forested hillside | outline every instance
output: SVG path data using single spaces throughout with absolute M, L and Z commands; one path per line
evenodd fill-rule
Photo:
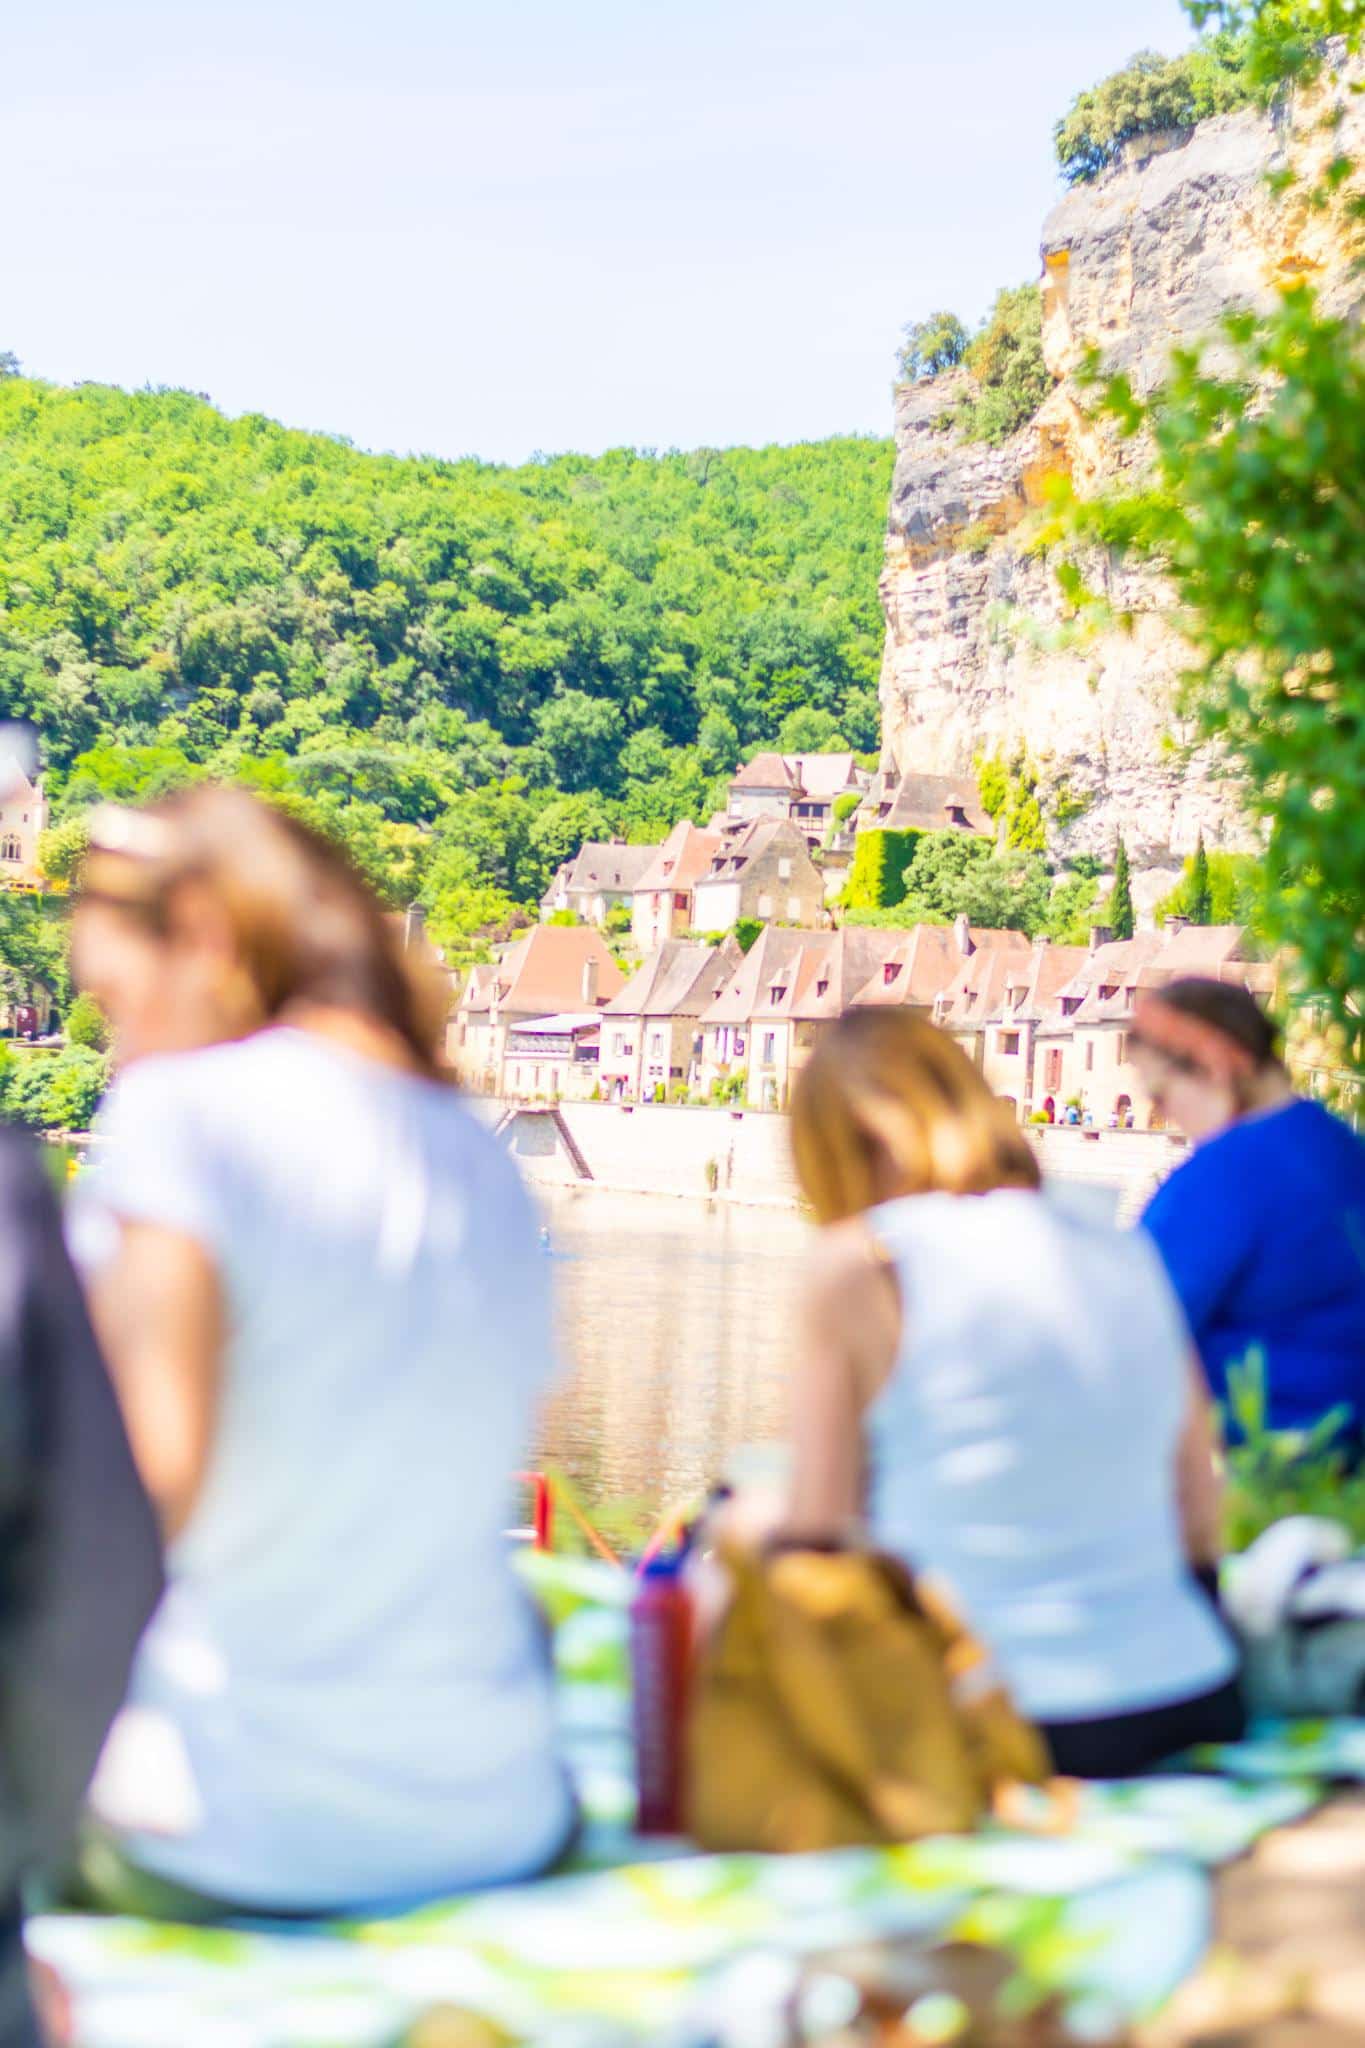
M 552 867 L 586 835 L 655 836 L 681 815 L 704 816 L 739 759 L 759 743 L 877 745 L 878 575 L 892 456 L 890 442 L 846 438 L 785 448 L 545 458 L 519 468 L 376 456 L 254 416 L 230 420 L 192 393 L 56 386 L 0 375 L 0 716 L 29 716 L 39 724 L 58 821 L 53 863 L 78 843 L 78 812 L 96 794 L 137 795 L 202 772 L 247 774 L 342 834 L 394 902 L 423 897 L 441 934 L 454 942 L 536 897 Z

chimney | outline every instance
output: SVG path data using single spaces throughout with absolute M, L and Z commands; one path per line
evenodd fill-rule
M 587 1009 L 595 1008 L 598 1003 L 598 988 L 599 964 L 596 957 L 590 957 L 584 961 L 581 980 L 581 995 L 583 1007 Z
M 965 913 L 960 913 L 955 917 L 953 926 L 954 942 L 961 957 L 965 959 L 971 956 L 975 949 L 971 936 L 969 919 Z
M 411 903 L 405 912 L 404 931 L 404 945 L 406 950 L 422 943 L 426 934 L 426 912 L 423 906 L 417 903 Z
M 1090 928 L 1089 941 L 1089 950 L 1092 954 L 1100 948 L 1112 942 L 1113 938 L 1113 928 L 1106 925 L 1097 925 Z

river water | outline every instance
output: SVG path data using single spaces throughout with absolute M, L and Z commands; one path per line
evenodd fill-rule
M 706 1488 L 741 1447 L 780 1439 L 785 1430 L 797 1293 L 811 1231 L 796 1214 L 675 1199 L 567 1189 L 543 1196 L 566 1357 L 567 1375 L 547 1408 L 538 1455 L 542 1463 L 568 1475 L 585 1506 L 637 1509 L 645 1522 Z

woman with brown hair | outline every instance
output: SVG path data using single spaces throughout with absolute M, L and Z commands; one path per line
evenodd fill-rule
M 295 822 L 236 790 L 199 787 L 142 810 L 98 813 L 72 936 L 75 973 L 108 1013 L 120 1066 L 77 1227 L 93 1263 L 92 1296 L 135 1450 L 168 1540 L 169 1592 L 139 1652 L 129 1701 L 98 1788 L 115 1836 L 94 1842 L 86 1873 L 118 1902 L 169 1912 L 353 1910 L 536 1872 L 556 1856 L 572 1827 L 571 1801 L 555 1755 L 549 1678 L 538 1629 L 513 1580 L 504 1532 L 510 1488 L 553 1357 L 544 1267 L 532 1212 L 509 1159 L 442 1082 L 438 1052 L 444 1007 L 436 980 L 415 974 L 396 928 L 338 852 Z
M 799 1180 L 823 1230 L 805 1301 L 804 1354 L 794 1403 L 793 1533 L 840 1538 L 862 1521 L 876 1546 L 944 1580 L 973 1628 L 996 1653 L 1019 1708 L 1041 1726 L 1065 1775 L 1124 1776 L 1194 1742 L 1234 1738 L 1242 1727 L 1233 1649 L 1192 1574 L 1217 1559 L 1219 1507 L 1208 1406 L 1170 1289 L 1147 1242 L 1065 1213 L 1042 1194 L 1032 1148 L 959 1047 L 923 1019 L 871 1010 L 847 1014 L 817 1045 L 793 1097 L 793 1141 Z
M 1194 1141 L 1194 1151 L 1155 1194 L 1144 1216 L 1184 1308 L 1213 1394 L 1226 1400 L 1229 1368 L 1256 1352 L 1263 1362 L 1268 1423 L 1274 1429 L 1305 1430 L 1337 1411 L 1347 1442 L 1358 1456 L 1365 1424 L 1365 1145 L 1321 1104 L 1297 1098 L 1279 1056 L 1278 1033 L 1250 990 L 1193 976 L 1143 995 L 1135 1017 L 1134 1056 L 1156 1106 Z

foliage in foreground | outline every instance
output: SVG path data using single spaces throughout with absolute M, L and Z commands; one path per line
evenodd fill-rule
M 1275 1522 L 1292 1515 L 1316 1515 L 1345 1524 L 1357 1544 L 1365 1545 L 1365 1469 L 1355 1469 L 1337 1441 L 1346 1414 L 1335 1410 L 1308 1433 L 1274 1432 L 1268 1427 L 1264 1355 L 1254 1349 L 1242 1363 L 1229 1368 L 1228 1435 L 1234 1439 L 1226 1450 L 1225 1543 L 1230 1552 L 1242 1551 Z
M 90 1046 L 73 1045 L 59 1051 L 19 1049 L 6 1044 L 0 1047 L 0 1116 L 35 1132 L 53 1130 L 88 1131 L 99 1099 L 110 1079 L 108 1056 Z
M 1163 391 L 1141 403 L 1121 376 L 1107 382 L 1104 401 L 1126 432 L 1148 431 L 1156 454 L 1150 487 L 1123 498 L 1076 508 L 1077 529 L 1158 562 L 1170 575 L 1197 665 L 1188 688 L 1203 734 L 1218 739 L 1240 774 L 1247 805 L 1268 834 L 1260 917 L 1268 939 L 1296 951 L 1307 986 L 1325 993 L 1360 1062 L 1365 980 L 1365 598 L 1359 478 L 1365 471 L 1365 351 L 1356 325 L 1322 315 L 1309 288 L 1289 291 L 1265 319 L 1234 313 L 1222 325 L 1234 366 L 1214 375 L 1198 350 L 1179 353 Z

